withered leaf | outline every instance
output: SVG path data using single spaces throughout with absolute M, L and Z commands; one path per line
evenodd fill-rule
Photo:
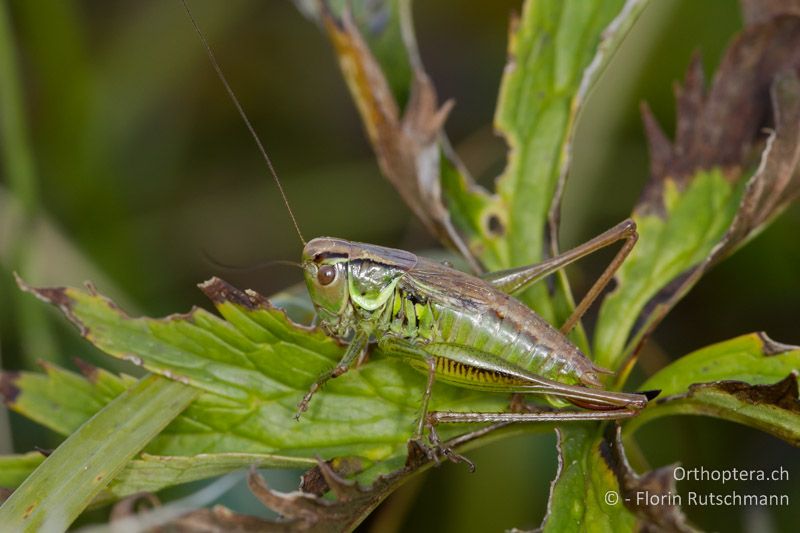
M 651 178 L 637 206 L 637 211 L 660 211 L 662 201 L 663 181 L 669 177 L 682 186 L 702 169 L 722 167 L 731 180 L 738 180 L 753 161 L 753 148 L 763 139 L 762 128 L 769 124 L 771 108 L 773 115 L 781 114 L 784 129 L 797 120 L 794 109 L 777 110 L 778 105 L 786 106 L 787 95 L 778 95 L 783 101 L 777 102 L 774 90 L 770 100 L 770 92 L 779 75 L 785 77 L 800 69 L 800 17 L 783 16 L 747 28 L 731 43 L 707 92 L 704 87 L 704 75 L 699 55 L 694 57 L 682 86 L 676 86 L 677 113 L 675 141 L 671 143 L 661 129 L 647 106 L 643 104 L 643 118 L 650 148 Z M 780 136 L 790 139 L 794 133 L 791 129 Z
M 340 19 L 336 18 L 323 2 L 322 17 L 323 24 L 336 51 L 342 72 L 358 109 L 382 172 L 399 193 L 403 200 L 430 232 L 461 253 L 476 271 L 480 271 L 478 264 L 452 223 L 448 209 L 444 206 L 439 176 L 442 153 L 439 143 L 443 125 L 454 102 L 449 100 L 440 106 L 432 83 L 418 61 L 412 61 L 413 68 L 410 97 L 403 114 L 376 59 L 365 42 L 352 18 L 349 10 L 345 9 Z
M 201 532 L 216 533 L 220 532 L 233 533 L 239 533 L 273 531 L 284 531 L 279 529 L 269 529 L 273 525 L 263 519 L 253 516 L 238 514 L 223 506 L 217 505 L 209 509 L 200 509 L 191 512 L 169 523 L 166 531 L 181 533 L 194 533 Z
M 747 26 L 764 22 L 781 15 L 791 15 L 800 16 L 800 1 L 796 0 L 740 0 L 743 17 Z
M 647 108 L 642 109 L 651 152 L 651 178 L 634 212 L 639 215 L 664 214 L 665 181 L 670 180 L 682 189 L 702 171 L 717 167 L 722 169 L 727 179 L 735 183 L 747 178 L 737 211 L 729 227 L 704 260 L 689 268 L 651 297 L 640 315 L 635 339 L 645 339 L 665 315 L 712 266 L 729 255 L 783 211 L 800 193 L 800 82 L 796 74 L 800 71 L 800 17 L 781 16 L 745 29 L 731 44 L 709 90 L 704 92 L 702 70 L 698 57 L 692 62 L 683 87 L 677 90 L 678 110 L 675 142 L 670 143 Z M 753 151 L 761 146 L 760 159 L 753 160 Z M 771 130 L 765 139 L 761 133 L 771 124 Z
M 692 384 L 686 392 L 658 398 L 653 405 L 625 427 L 626 433 L 635 431 L 638 427 L 658 417 L 673 414 L 686 414 L 710 416 L 738 422 L 771 434 L 795 446 L 800 446 L 800 400 L 798 396 L 797 371 L 793 371 L 785 378 L 775 383 L 754 385 L 740 381 L 721 381 Z
M 193 511 L 166 525 L 174 527 L 179 531 L 192 531 L 199 527 L 214 531 L 317 532 L 351 531 L 362 521 L 389 495 L 412 476 L 435 464 L 416 441 L 408 441 L 408 459 L 404 467 L 376 478 L 372 484 L 365 487 L 345 477 L 351 475 L 355 464 L 348 461 L 340 462 L 327 462 L 319 460 L 317 466 L 302 477 L 300 490 L 289 493 L 283 493 L 272 490 L 254 467 L 249 472 L 248 485 L 253 494 L 267 507 L 281 515 L 277 520 L 267 521 L 233 513 L 229 509 L 218 507 Z M 502 423 L 482 428 L 446 442 L 445 446 L 453 448 L 471 443 L 507 425 Z M 333 499 L 321 497 L 328 490 L 334 495 Z
M 679 465 L 669 465 L 640 475 L 635 472 L 630 465 L 625 454 L 620 425 L 609 425 L 604 438 L 600 445 L 600 451 L 608 466 L 616 476 L 620 487 L 621 501 L 637 516 L 639 531 L 660 532 L 689 532 L 695 530 L 689 523 L 679 506 L 672 503 L 678 493 L 675 481 L 674 470 Z M 664 502 L 664 505 L 653 505 L 651 501 Z M 654 496 L 653 500 L 645 496 Z
M 318 478 L 314 483 L 316 488 L 325 487 L 333 493 L 336 499 L 329 499 L 304 491 L 305 486 L 301 484 L 301 490 L 285 494 L 271 490 L 255 469 L 251 469 L 248 479 L 249 488 L 264 505 L 280 514 L 282 518 L 269 524 L 263 531 L 351 531 L 390 494 L 412 476 L 437 464 L 416 441 L 408 441 L 408 457 L 404 467 L 379 477 L 369 487 L 364 487 L 355 481 L 347 479 L 353 464 L 347 462 L 335 464 L 343 470 L 334 470 L 331 463 L 319 460 L 318 465 L 303 479 Z M 469 445 L 490 434 L 507 426 L 507 423 L 498 423 L 471 432 L 443 443 L 446 448 L 451 449 Z

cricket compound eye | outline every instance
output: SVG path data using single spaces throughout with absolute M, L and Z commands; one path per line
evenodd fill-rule
M 322 265 L 318 270 L 317 275 L 317 279 L 321 286 L 325 286 L 329 285 L 335 280 L 336 276 L 336 267 L 332 265 Z

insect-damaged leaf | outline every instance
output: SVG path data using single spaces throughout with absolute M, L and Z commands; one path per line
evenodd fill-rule
M 771 385 L 753 385 L 738 381 L 723 381 L 691 385 L 686 393 L 660 398 L 651 409 L 642 413 L 641 417 L 632 423 L 631 431 L 652 419 L 660 416 L 680 414 L 689 414 L 711 416 L 741 423 L 769 433 L 790 443 L 795 446 L 800 446 L 800 401 L 798 397 L 797 372 Z
M 794 370 L 800 369 L 800 347 L 786 345 L 773 341 L 763 333 L 755 333 L 741 336 L 705 347 L 682 357 L 673 362 L 648 379 L 641 387 L 645 390 L 660 390 L 663 397 L 686 392 L 691 384 L 727 380 L 736 380 L 754 384 L 768 384 L 781 380 Z
M 702 70 L 697 57 L 689 70 L 684 86 L 677 91 L 678 113 L 675 143 L 670 143 L 645 107 L 644 114 L 651 152 L 651 179 L 633 213 L 640 235 L 639 243 L 617 274 L 618 288 L 603 301 L 596 333 L 595 352 L 600 365 L 615 369 L 708 269 L 753 236 L 800 194 L 800 84 L 795 74 L 800 66 L 800 18 L 785 16 L 746 28 L 731 44 L 708 92 L 704 89 Z M 774 130 L 765 140 L 761 137 L 762 129 L 771 117 Z M 760 162 L 751 156 L 761 148 Z
M 320 331 L 296 325 L 256 293 L 238 291 L 217 278 L 201 285 L 226 321 L 202 309 L 164 319 L 130 318 L 101 295 L 69 288 L 43 289 L 26 288 L 42 299 L 57 304 L 91 342 L 109 354 L 134 362 L 155 373 L 186 383 L 204 392 L 188 409 L 147 448 L 150 453 L 166 455 L 237 452 L 261 453 L 328 458 L 346 456 L 362 457 L 365 466 L 372 462 L 404 457 L 406 441 L 412 436 L 425 382 L 424 376 L 399 360 L 376 353 L 368 363 L 332 381 L 312 400 L 309 410 L 297 422 L 294 418 L 299 400 L 319 374 L 333 367 L 340 359 L 344 347 Z M 494 395 L 437 384 L 432 400 L 434 410 L 502 411 L 509 399 L 504 395 Z M 443 428 L 446 436 L 464 428 Z M 24 391 L 17 399 L 25 400 Z
M 632 432 L 649 421 L 662 416 L 678 414 L 692 414 L 718 417 L 751 426 L 774 435 L 796 446 L 800 446 L 800 404 L 797 387 L 797 372 L 800 367 L 800 348 L 776 343 L 762 333 L 742 336 L 698 350 L 678 360 L 661 370 L 642 385 L 646 389 L 653 388 L 662 390 L 662 394 L 637 417 L 624 427 L 626 432 Z

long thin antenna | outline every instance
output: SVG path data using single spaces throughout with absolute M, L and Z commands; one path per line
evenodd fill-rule
M 186 0 L 181 0 L 188 16 L 206 51 L 212 65 L 230 98 L 238 111 L 247 128 L 251 134 L 273 178 L 283 200 L 295 229 L 300 239 L 304 245 L 308 243 L 303 236 L 276 171 L 266 150 L 243 108 L 227 80 L 219 65 L 211 48 L 194 17 L 188 5 Z
M 274 265 L 291 266 L 303 269 L 303 265 L 299 262 L 279 259 L 264 261 L 255 265 L 246 265 L 248 266 L 227 264 L 220 261 L 211 255 L 205 248 L 202 252 L 204 260 L 216 267 L 231 271 L 240 272 L 250 272 Z

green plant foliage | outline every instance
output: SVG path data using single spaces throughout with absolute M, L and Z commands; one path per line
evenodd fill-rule
M 600 439 L 595 437 L 596 425 L 582 426 L 572 426 L 558 430 L 560 461 L 557 477 L 552 486 L 547 515 L 545 519 L 545 531 L 626 531 L 633 530 L 636 523 L 636 518 L 621 500 L 609 502 L 606 498 L 607 493 L 620 494 L 618 479 L 600 454 Z
M 691 267 L 703 261 L 726 232 L 738 209 L 742 189 L 731 184 L 718 169 L 699 172 L 684 190 L 680 190 L 674 182 L 668 180 L 663 183 L 664 213 L 633 213 L 641 239 L 617 274 L 618 288 L 604 300 L 596 329 L 595 352 L 598 363 L 608 368 L 617 368 L 626 354 L 625 348 L 630 332 L 643 309 L 650 299 L 674 279 Z
M 27 478 L 34 469 L 44 461 L 44 456 L 38 452 L 28 452 L 30 453 L 16 455 L 0 456 L 0 487 L 17 487 Z
M 115 502 L 131 495 L 143 492 L 156 492 L 161 489 L 193 481 L 206 479 L 251 467 L 270 468 L 311 468 L 317 464 L 314 460 L 266 454 L 240 453 L 197 454 L 190 456 L 162 456 L 142 453 L 139 457 L 128 462 L 122 471 L 104 488 L 96 496 L 90 505 L 97 506 Z M 39 451 L 26 454 L 10 456 L 0 456 L 0 487 L 18 487 L 46 459 Z
M 679 358 L 649 378 L 642 386 L 643 390 L 659 389 L 663 397 L 685 392 L 692 384 L 710 382 L 735 380 L 757 385 L 774 383 L 783 379 L 792 372 L 800 368 L 800 348 L 776 343 L 762 333 L 745 335 L 708 346 Z
M 601 34 L 619 12 L 623 1 L 599 2 L 587 6 L 579 0 L 564 2 L 528 2 L 520 17 L 512 26 L 509 48 L 509 60 L 501 84 L 495 119 L 496 128 L 502 133 L 509 145 L 509 155 L 506 169 L 497 182 L 497 191 L 502 201 L 503 210 L 500 221 L 505 227 L 501 258 L 493 268 L 523 265 L 540 261 L 544 252 L 547 217 L 568 155 L 567 146 L 581 97 L 580 88 L 586 69 L 595 58 L 602 41 Z M 549 319 L 555 317 L 542 311 Z
M 0 509 L 0 524 L 12 531 L 33 531 L 37 530 L 56 531 L 65 530 L 93 499 L 124 467 L 155 436 L 197 396 L 197 390 L 177 382 L 151 375 L 144 378 L 111 402 L 76 431 L 45 460 L 13 493 Z
M 291 519 L 331 529 L 356 524 L 406 478 L 431 465 L 407 444 L 415 429 L 426 377 L 397 358 L 374 349 L 363 365 L 327 383 L 296 421 L 297 404 L 316 378 L 340 361 L 347 342 L 291 320 L 280 304 L 293 316 L 309 317 L 309 301 L 286 292 L 270 301 L 253 291 L 241 291 L 216 278 L 200 285 L 219 314 L 199 308 L 163 318 L 132 317 L 92 288 L 33 288 L 19 284 L 38 298 L 58 307 L 89 342 L 107 354 L 145 369 L 152 374 L 139 379 L 80 364 L 83 376 L 54 365 L 43 363 L 44 373 L 0 373 L 0 390 L 9 408 L 68 438 L 48 459 L 37 453 L 0 458 L 0 486 L 20 487 L 0 510 L 0 524 L 66 527 L 87 505 L 111 502 L 139 491 L 154 491 L 180 483 L 216 476 L 251 465 L 276 468 L 312 467 L 318 460 L 345 460 L 346 474 L 373 485 L 364 488 L 336 479 L 324 464 L 318 469 L 337 499 L 281 496 L 251 482 L 261 500 Z M 514 18 L 494 124 L 509 146 L 505 169 L 492 193 L 475 184 L 453 151 L 441 129 L 452 104 L 440 104 L 430 78 L 425 74 L 413 37 L 409 1 L 377 2 L 379 13 L 361 6 L 351 16 L 344 3 L 295 2 L 319 22 L 330 37 L 382 171 L 428 230 L 464 255 L 474 269 L 493 270 L 534 263 L 558 251 L 560 197 L 568 171 L 576 120 L 593 85 L 646 1 L 527 0 L 519 17 Z M 795 23 L 787 18 L 759 26 L 733 43 L 707 98 L 698 61 L 690 70 L 683 92 L 674 147 L 646 114 L 654 175 L 631 216 L 638 223 L 639 243 L 617 273 L 617 287 L 603 299 L 592 350 L 597 363 L 617 373 L 614 389 L 623 387 L 641 342 L 707 269 L 769 223 L 799 193 L 800 81 L 789 72 L 767 74 L 748 64 L 739 69 L 735 58 L 769 56 L 772 34 L 793 34 Z M 686 354 L 645 381 L 641 389 L 662 391 L 640 414 L 624 423 L 567 423 L 557 427 L 560 469 L 553 483 L 544 530 L 630 531 L 655 526 L 671 530 L 688 530 L 680 510 L 627 505 L 623 498 L 641 479 L 627 464 L 620 433 L 632 439 L 638 427 L 661 416 L 686 414 L 711 416 L 745 424 L 800 446 L 800 403 L 797 388 L 800 348 L 772 342 L 764 334 L 745 335 Z M 757 139 L 760 122 L 732 129 L 741 138 L 709 156 L 682 144 L 693 138 L 703 149 L 710 133 L 702 128 L 748 102 L 764 115 L 770 102 L 775 128 L 767 139 Z M 509 397 L 436 383 L 429 408 L 435 411 L 498 412 L 508 408 Z M 560 272 L 558 286 L 539 283 L 520 298 L 554 324 L 561 323 L 574 306 L 566 276 Z M 439 426 L 443 438 L 474 445 L 479 426 Z M 750 102 L 749 88 L 737 80 L 756 69 L 765 79 L 759 81 L 759 98 L 771 90 L 771 101 Z M 641 475 L 664 489 L 664 469 Z M 589 353 L 585 334 L 578 328 L 575 341 Z M 526 426 L 522 431 L 549 430 L 553 425 Z M 762 153 L 759 166 L 742 154 Z
M 661 397 L 638 417 L 625 427 L 627 433 L 631 433 L 644 424 L 661 416 L 683 414 L 713 416 L 748 425 L 772 434 L 796 446 L 800 444 L 800 401 L 798 397 L 796 374 L 800 366 L 800 348 L 778 344 L 761 334 L 750 334 L 713 345 L 684 356 L 660 371 L 645 382 L 642 387 L 662 390 Z
M 750 334 L 716 344 L 682 357 L 656 374 L 641 386 L 641 390 L 661 390 L 661 395 L 636 417 L 624 425 L 625 434 L 631 434 L 644 424 L 661 416 L 691 414 L 719 417 L 766 431 L 795 445 L 800 444 L 800 404 L 795 373 L 800 366 L 800 349 L 775 343 L 761 334 Z M 573 425 L 559 429 L 560 469 L 552 490 L 546 529 L 561 531 L 568 524 L 577 524 L 582 528 L 602 530 L 632 529 L 634 518 L 619 499 L 611 504 L 604 498 L 607 493 L 623 494 L 619 479 L 601 453 L 604 440 L 591 426 Z
M 215 278 L 201 286 L 214 302 L 224 320 L 202 309 L 161 319 L 130 318 L 107 299 L 95 293 L 72 289 L 29 289 L 40 297 L 60 306 L 88 340 L 107 353 L 206 392 L 147 449 L 153 454 L 184 455 L 205 452 L 278 453 L 309 457 L 361 456 L 367 463 L 404 455 L 406 442 L 412 434 L 425 381 L 422 374 L 394 358 L 377 353 L 369 363 L 344 375 L 328 384 L 298 421 L 294 419 L 299 401 L 317 376 L 340 361 L 342 345 L 322 332 L 292 323 L 283 312 L 253 293 L 243 293 Z M 92 385 L 70 373 L 50 368 L 48 377 L 22 374 L 14 385 L 22 390 L 10 406 L 65 434 L 112 391 L 123 386 L 122 380 L 104 372 Z M 488 395 L 438 383 L 433 408 L 439 410 L 501 410 L 508 401 L 503 395 Z M 62 383 L 93 398 L 72 410 L 70 401 L 58 408 L 69 414 L 56 422 L 48 413 L 54 389 L 68 390 Z
M 575 120 L 590 90 L 628 29 L 647 2 L 599 2 L 589 5 L 579 1 L 526 2 L 520 17 L 512 22 L 508 54 L 509 58 L 501 84 L 494 125 L 505 138 L 509 146 L 506 169 L 497 180 L 497 196 L 491 204 L 482 203 L 473 188 L 465 189 L 447 188 L 449 205 L 462 212 L 460 220 L 471 219 L 471 223 L 459 229 L 471 236 L 471 245 L 489 269 L 493 270 L 534 263 L 541 260 L 548 246 L 548 217 L 559 210 L 560 192 L 570 161 L 569 154 Z M 558 320 L 550 298 L 542 285 L 531 289 L 528 302 L 549 321 Z M 445 175 L 443 183 L 457 185 L 456 180 Z M 474 228 L 480 228 L 479 234 L 472 234 Z
M 44 374 L 31 372 L 7 373 L 2 376 L 4 394 L 7 406 L 24 416 L 62 435 L 66 436 L 73 432 L 105 405 L 136 383 L 136 379 L 126 375 L 116 376 L 105 370 L 97 368 L 91 368 L 91 378 L 87 379 L 50 363 L 41 362 Z

